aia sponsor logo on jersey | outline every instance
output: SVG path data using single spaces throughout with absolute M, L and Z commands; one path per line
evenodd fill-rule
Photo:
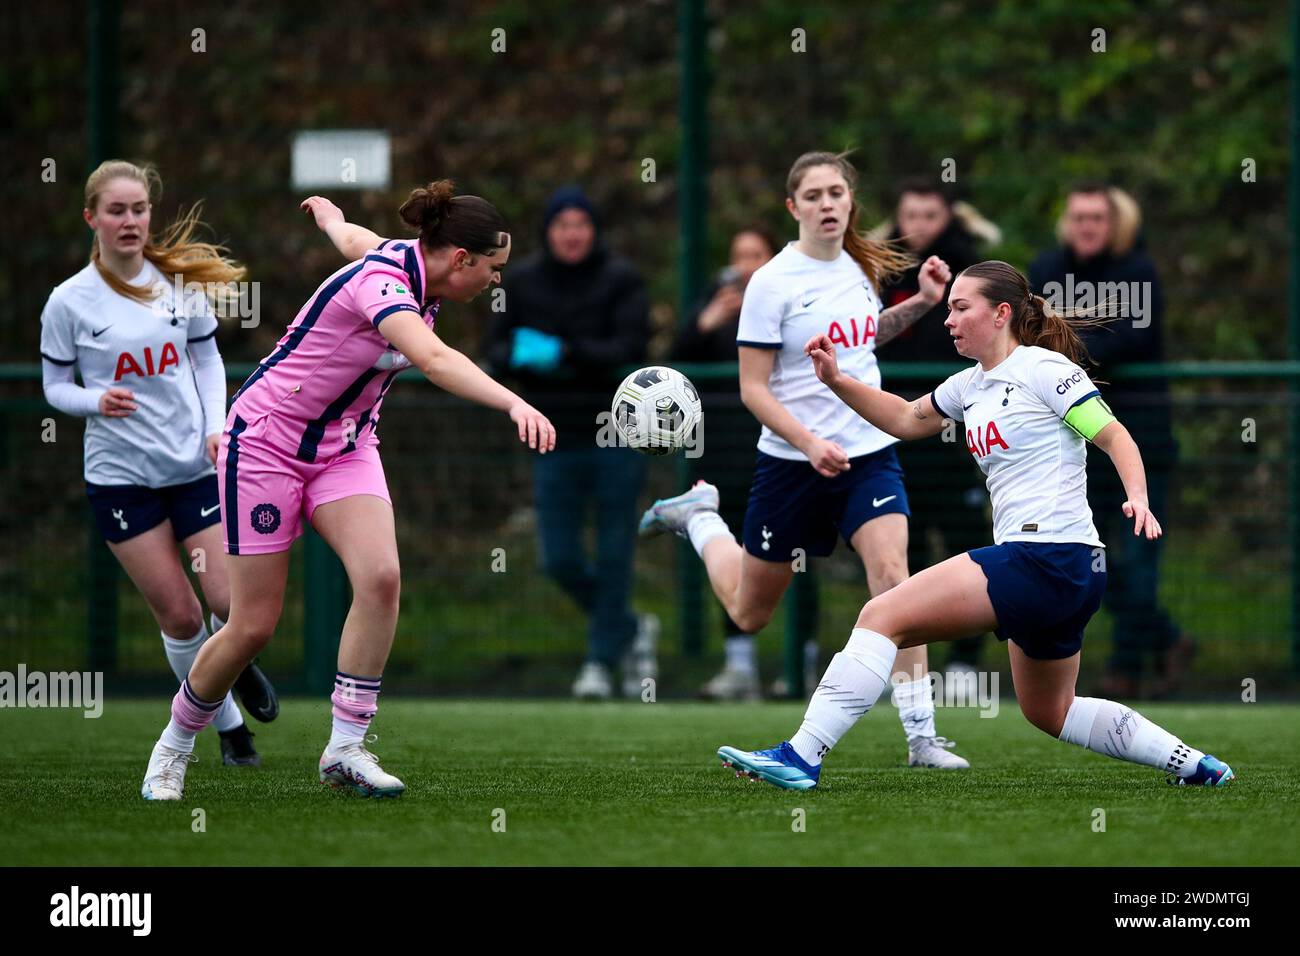
M 987 426 L 978 426 L 973 430 L 967 429 L 966 435 L 967 447 L 971 454 L 978 458 L 984 457 L 991 453 L 993 448 L 999 446 L 1005 450 L 1010 448 L 1000 434 L 995 421 L 990 421 Z
M 860 321 L 855 318 L 848 319 L 850 338 L 843 325 L 838 321 L 832 321 L 827 331 L 827 337 L 842 348 L 846 349 L 868 344 L 876 335 L 876 318 L 872 316 L 867 316 Z
M 179 359 L 177 349 L 173 343 L 166 342 L 158 357 L 158 363 L 155 368 L 155 357 L 152 347 L 146 347 L 142 354 L 143 365 L 129 352 L 124 352 L 119 355 L 115 369 L 114 382 L 119 381 L 129 374 L 144 377 L 162 374 L 171 366 L 179 367 Z

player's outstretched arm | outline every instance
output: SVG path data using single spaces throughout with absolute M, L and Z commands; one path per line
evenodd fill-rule
M 813 362 L 817 377 L 833 391 L 840 399 L 867 421 L 894 437 L 907 440 L 927 437 L 940 433 L 944 417 L 935 409 L 928 393 L 912 403 L 896 395 L 867 385 L 839 371 L 835 354 L 835 346 L 825 334 L 818 334 L 805 345 L 805 352 Z
M 1134 520 L 1134 536 L 1144 534 L 1149 541 L 1158 538 L 1163 534 L 1161 525 L 1149 509 L 1146 475 L 1139 448 L 1125 427 L 1117 421 L 1113 420 L 1096 433 L 1091 441 L 1109 455 L 1123 484 L 1127 500 L 1121 505 L 1125 516 Z
M 877 326 L 875 346 L 879 348 L 912 325 L 942 300 L 947 284 L 951 279 L 951 270 L 945 261 L 937 256 L 930 256 L 922 265 L 918 274 L 919 292 L 897 305 L 882 311 Z
M 316 224 L 330 239 L 343 256 L 351 261 L 361 258 L 367 250 L 373 249 L 385 240 L 370 230 L 358 225 L 346 222 L 341 210 L 329 200 L 319 196 L 312 196 L 302 202 L 300 208 L 312 216 Z
M 507 413 L 517 427 L 520 440 L 532 448 L 544 453 L 555 448 L 556 431 L 547 418 L 509 389 L 494 380 L 462 353 L 446 345 L 414 311 L 402 311 L 384 318 L 377 327 L 380 333 L 390 342 L 435 385 L 461 398 Z

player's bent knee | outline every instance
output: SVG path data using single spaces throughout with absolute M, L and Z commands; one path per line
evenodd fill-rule
M 879 573 L 877 580 L 881 593 L 896 587 L 908 578 L 907 565 L 901 564 L 888 566 Z
M 400 599 L 400 568 L 395 564 L 379 566 L 366 572 L 362 579 L 354 585 L 354 592 L 369 604 L 382 607 L 396 607 Z
M 746 634 L 754 634 L 763 629 L 770 622 L 774 609 L 766 608 L 738 608 L 731 616 L 734 623 Z
M 266 625 L 256 622 L 250 623 L 231 621 L 222 630 L 220 640 L 222 644 L 230 647 L 232 651 L 250 660 L 260 654 L 269 643 L 274 632 L 274 624 Z
M 1030 724 L 1049 735 L 1058 738 L 1064 726 L 1066 713 L 1068 712 L 1068 704 L 1063 708 L 1055 704 L 1039 704 L 1027 705 L 1022 702 L 1021 706 L 1022 712 Z
M 856 627 L 875 631 L 892 638 L 896 636 L 899 629 L 899 623 L 878 598 L 874 598 L 865 604 L 857 619 Z
M 250 660 L 263 652 L 270 642 L 272 635 L 271 631 L 260 631 L 254 634 L 245 635 L 241 647 L 245 656 Z
M 180 640 L 188 640 L 198 634 L 204 624 L 201 608 L 196 604 L 190 608 L 181 608 L 167 609 L 157 615 L 161 630 L 170 637 Z

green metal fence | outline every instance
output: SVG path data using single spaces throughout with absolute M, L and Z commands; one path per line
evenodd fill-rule
M 393 389 L 385 404 L 382 450 L 395 508 L 403 574 L 402 612 L 387 685 L 450 693 L 564 694 L 586 648 L 584 619 L 538 568 L 529 457 L 497 414 L 455 400 L 410 375 Z M 1161 602 L 1202 648 L 1192 675 L 1192 688 L 1223 691 L 1247 677 L 1284 679 L 1300 658 L 1290 601 L 1299 564 L 1290 495 L 1298 474 L 1290 427 L 1298 409 L 1288 384 L 1300 376 L 1300 362 L 1131 367 L 1113 374 L 1115 389 L 1134 376 L 1167 375 L 1180 453 L 1168 513 L 1160 516 L 1168 531 L 1160 584 Z M 0 532 L 0 668 L 104 669 L 120 688 L 159 689 L 172 681 L 144 601 L 122 575 L 90 523 L 81 476 L 81 424 L 51 410 L 40 396 L 37 370 L 29 366 L 0 366 L 0 461 L 6 506 Z M 634 605 L 662 618 L 660 696 L 689 696 L 721 661 L 721 616 L 689 547 L 661 538 L 638 546 Z M 285 614 L 263 663 L 287 691 L 319 691 L 328 686 L 348 592 L 338 561 L 311 534 L 294 552 Z M 839 648 L 867 594 L 860 562 L 842 546 L 831 558 L 810 564 L 819 595 L 815 615 L 789 607 L 759 639 L 765 677 L 796 670 L 801 640 L 816 635 L 825 655 Z M 703 457 L 651 460 L 648 486 L 636 507 L 679 488 L 691 467 L 717 481 L 720 469 L 747 468 L 753 457 L 709 430 L 709 423 L 744 420 L 737 396 L 724 392 L 707 394 Z M 933 479 L 930 471 L 969 467 L 968 454 L 960 444 L 945 446 L 936 438 L 923 456 L 909 456 L 908 487 Z M 884 364 L 886 382 L 901 391 L 930 385 L 953 366 Z M 1096 675 L 1109 646 L 1109 617 L 1104 611 L 1089 629 L 1084 680 Z M 735 375 L 734 366 L 682 366 L 699 383 Z M 983 647 L 983 666 L 1000 667 L 1005 654 L 990 639 Z M 496 548 L 504 549 L 506 572 L 491 570 Z M 935 647 L 931 664 L 942 663 L 947 651 Z M 231 368 L 234 381 L 247 370 Z

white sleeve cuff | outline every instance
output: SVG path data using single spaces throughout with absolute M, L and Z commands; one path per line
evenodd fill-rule
M 105 389 L 89 389 L 75 384 L 75 366 L 58 364 L 45 358 L 42 363 L 43 373 L 43 389 L 46 400 L 56 409 L 66 414 L 81 417 L 88 417 L 99 414 L 99 403 Z
M 201 340 L 190 343 L 188 347 L 196 384 L 205 420 L 204 437 L 222 432 L 226 418 L 226 383 L 224 366 L 214 338 L 206 337 Z

